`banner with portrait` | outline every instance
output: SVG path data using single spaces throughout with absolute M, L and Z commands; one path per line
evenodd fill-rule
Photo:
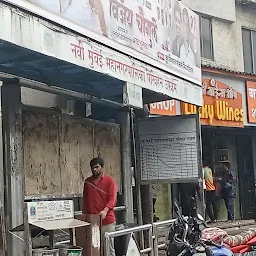
M 121 44 L 127 46 L 156 60 L 163 64 L 176 75 L 201 86 L 201 69 L 200 46 L 200 40 L 199 17 L 192 11 L 176 0 L 25 0 L 45 9 L 75 23 L 87 28 Z

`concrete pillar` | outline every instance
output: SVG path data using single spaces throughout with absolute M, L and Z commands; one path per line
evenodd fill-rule
M 18 79 L 9 79 L 3 82 L 1 95 L 3 130 L 4 154 L 5 189 L 6 215 L 7 236 L 8 256 L 24 256 L 24 243 L 20 240 L 10 234 L 8 231 L 9 230 L 23 224 L 23 214 L 24 192 L 24 183 L 23 160 L 22 131 L 22 121 L 21 98 L 21 91 Z
M 130 113 L 128 109 L 126 109 L 119 114 L 120 131 L 121 135 L 121 149 L 122 171 L 122 181 L 123 187 L 122 185 L 124 203 L 126 207 L 125 220 L 126 223 L 133 223 L 134 221 L 133 210 L 133 204 L 132 183 L 132 175 L 131 148 L 131 124 Z

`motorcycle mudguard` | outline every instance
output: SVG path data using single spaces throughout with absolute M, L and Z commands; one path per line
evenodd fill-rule
M 167 248 L 167 255 L 170 256 L 175 256 L 182 252 L 185 248 L 186 247 L 182 244 L 179 244 L 175 242 L 171 242 L 171 244 L 170 242 Z
M 206 253 L 194 253 L 193 256 L 206 256 Z
M 223 247 L 220 248 L 216 247 L 211 247 L 212 251 L 214 256 L 233 256 L 233 255 L 232 251 L 223 246 Z

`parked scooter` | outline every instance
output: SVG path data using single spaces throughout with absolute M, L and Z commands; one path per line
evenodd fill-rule
M 177 215 L 177 220 L 171 225 L 167 239 L 166 250 L 166 256 L 215 256 L 214 251 L 222 247 L 210 241 L 203 241 L 201 238 L 201 233 L 204 228 L 206 228 L 203 217 L 197 213 L 196 200 L 192 198 L 193 205 L 191 211 L 191 216 L 187 217 L 182 216 L 180 209 L 176 202 L 174 202 L 174 210 Z M 228 253 L 223 253 L 223 256 L 231 256 L 232 252 L 229 251 Z

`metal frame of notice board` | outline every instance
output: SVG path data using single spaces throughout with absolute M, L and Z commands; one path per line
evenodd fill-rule
M 202 181 L 201 142 L 201 134 L 200 130 L 201 128 L 200 123 L 199 114 L 194 115 L 166 116 L 138 119 L 136 123 L 136 153 L 138 157 L 137 160 L 137 176 L 138 180 L 141 185 L 153 184 L 162 183 L 182 183 L 197 182 Z M 171 143 L 172 138 L 171 137 L 172 134 L 175 140 L 175 137 L 179 136 L 180 133 L 172 133 L 172 128 L 175 128 L 170 124 L 176 122 L 180 123 L 186 119 L 194 119 L 194 124 L 195 130 L 190 132 L 195 135 L 195 140 L 193 150 L 197 152 L 193 152 L 194 157 L 196 157 L 197 171 L 197 176 L 191 177 L 172 178 L 172 177 L 157 178 L 152 175 L 151 179 L 149 174 L 147 179 L 142 179 L 142 165 L 146 165 L 141 162 L 141 136 L 148 137 L 153 136 L 154 140 L 158 142 L 162 140 L 166 140 L 166 143 Z M 152 143 L 151 150 L 144 153 L 148 160 L 151 156 L 151 160 L 149 160 L 149 164 L 155 163 L 155 168 L 162 165 L 168 166 L 157 154 L 157 143 Z M 166 139 L 163 138 L 165 134 L 161 134 L 157 133 L 161 130 L 161 126 L 156 127 L 156 133 L 150 134 L 152 131 L 152 125 L 157 122 L 159 125 L 161 121 L 162 126 L 170 126 L 170 131 L 169 135 L 166 134 Z M 148 134 L 141 134 L 140 126 L 142 123 L 146 124 L 145 130 L 147 130 Z M 162 150 L 166 152 L 167 146 L 166 145 L 162 147 Z M 173 155 L 169 155 L 170 160 L 176 156 Z M 183 133 L 189 134 L 189 128 L 188 131 Z M 180 162 L 181 169 L 184 168 Z M 169 168 L 172 168 L 171 164 Z M 151 170 L 153 168 L 151 165 Z M 162 123 L 166 122 L 166 124 Z
M 54 249 L 54 231 L 58 230 L 62 231 L 68 228 L 70 237 L 70 245 L 76 245 L 76 237 L 75 233 L 76 228 L 86 227 L 90 225 L 90 223 L 76 219 L 74 217 L 74 204 L 72 200 L 64 200 L 60 201 L 37 201 L 24 203 L 24 224 L 17 227 L 8 232 L 25 242 L 26 254 L 27 256 L 31 256 L 33 251 L 31 231 L 38 228 L 49 233 L 49 250 Z M 14 233 L 24 231 L 24 239 Z

